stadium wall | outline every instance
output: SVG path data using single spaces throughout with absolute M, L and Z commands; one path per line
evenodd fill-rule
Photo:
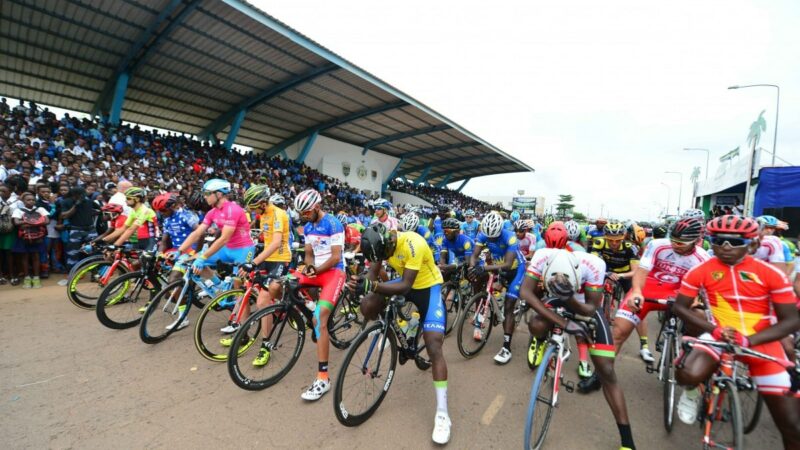
M 417 206 L 434 206 L 429 202 L 423 199 L 413 195 L 397 191 L 388 191 L 391 196 L 392 203 L 395 205 L 402 205 L 409 204 Z

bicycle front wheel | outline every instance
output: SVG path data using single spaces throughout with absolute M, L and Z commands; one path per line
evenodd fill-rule
M 743 378 L 737 381 L 738 391 L 742 408 L 743 428 L 744 434 L 749 434 L 757 427 L 763 407 L 763 397 L 758 392 L 755 383 L 750 378 Z
M 556 364 L 555 346 L 551 345 L 545 352 L 536 373 L 531 389 L 524 434 L 524 448 L 534 449 L 538 450 L 542 447 L 550 424 L 555 406 L 555 399 L 556 379 L 552 366 Z
M 456 327 L 457 335 L 457 341 L 459 352 L 467 359 L 474 357 L 483 349 L 491 333 L 494 321 L 494 312 L 492 308 L 492 303 L 488 301 L 486 292 L 482 292 L 477 294 L 467 301 L 461 314 L 458 318 Z
M 68 280 L 67 289 L 67 297 L 73 304 L 83 309 L 94 309 L 98 299 L 105 288 L 116 277 L 128 272 L 127 268 L 122 264 L 117 265 L 114 273 L 109 276 L 107 282 L 103 284 L 103 279 L 108 275 L 107 273 L 111 268 L 113 263 L 103 259 L 101 260 L 87 260 L 85 265 L 75 270 Z
M 708 434 L 704 447 L 708 449 L 715 448 L 723 448 L 737 450 L 742 450 L 744 445 L 743 432 L 743 424 L 741 406 L 736 385 L 729 380 L 719 380 L 719 393 L 710 397 L 710 401 L 714 402 L 711 415 L 705 418 Z
M 360 311 L 360 305 L 354 294 L 348 290 L 343 290 L 340 296 L 335 308 L 329 315 L 327 326 L 331 344 L 338 349 L 343 350 L 348 348 L 353 341 L 365 327 L 366 321 Z
M 183 324 L 187 319 L 189 308 L 188 300 L 189 292 L 182 296 L 182 291 L 186 282 L 181 279 L 168 284 L 154 297 L 145 311 L 141 321 L 139 331 L 140 339 L 147 344 L 154 344 L 162 342 L 171 334 L 184 326 Z
M 210 361 L 219 362 L 226 361 L 234 333 L 224 333 L 223 329 L 234 324 L 235 318 L 242 304 L 243 289 L 233 289 L 221 293 L 203 307 L 197 319 L 194 331 L 194 337 L 195 347 L 202 356 Z M 247 301 L 251 306 L 255 305 L 256 297 L 252 292 Z
M 446 323 L 445 328 L 445 335 L 447 336 L 453 329 L 457 320 L 461 305 L 461 293 L 456 284 L 452 283 L 446 283 L 442 288 L 441 296 L 445 307 L 446 315 L 445 319 Z
M 112 329 L 126 329 L 136 326 L 141 320 L 142 314 L 138 311 L 140 307 L 144 307 L 152 292 L 145 287 L 146 276 L 139 271 L 124 274 L 112 281 L 102 292 L 98 300 L 96 308 L 96 315 L 101 324 Z
M 673 363 L 675 356 L 675 339 L 674 335 L 667 335 L 664 340 L 661 358 L 662 365 L 660 369 L 660 375 L 663 386 L 663 422 L 665 429 L 668 433 L 672 430 L 674 422 L 675 390 L 675 367 Z
M 369 326 L 354 340 L 343 361 L 334 385 L 334 410 L 337 420 L 345 426 L 357 426 L 369 419 L 379 407 L 391 385 L 395 371 L 398 355 L 397 341 L 393 329 L 378 321 Z

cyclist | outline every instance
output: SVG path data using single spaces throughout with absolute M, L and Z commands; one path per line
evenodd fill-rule
M 305 245 L 305 265 L 299 277 L 299 284 L 317 286 L 321 289 L 314 313 L 314 331 L 317 337 L 318 374 L 311 386 L 300 396 L 303 400 L 316 401 L 331 389 L 328 371 L 329 345 L 329 337 L 326 323 L 338 300 L 345 281 L 343 253 L 344 243 L 344 229 L 341 223 L 332 215 L 322 210 L 322 197 L 315 189 L 309 189 L 298 194 L 294 201 L 295 209 L 306 223 L 304 227 Z M 380 208 L 385 215 L 388 208 Z
M 714 253 L 714 257 L 691 269 L 683 278 L 674 311 L 685 323 L 703 331 L 701 339 L 723 341 L 760 352 L 786 362 L 786 356 L 778 340 L 800 329 L 800 318 L 795 307 L 797 300 L 788 279 L 782 271 L 749 255 L 758 247 L 758 223 L 751 218 L 727 215 L 713 219 L 707 226 Z M 800 449 L 800 396 L 797 391 L 797 374 L 792 368 L 790 373 L 777 363 L 758 358 L 745 356 L 738 359 L 748 365 L 750 373 L 782 436 L 784 448 Z M 676 373 L 677 382 L 686 386 L 696 386 L 706 380 L 716 371 L 720 358 L 716 349 L 698 343 L 685 358 Z M 679 418 L 686 423 L 695 423 L 700 397 L 697 388 L 684 390 L 678 405 Z M 692 311 L 690 307 L 701 289 L 705 290 L 711 320 Z
M 565 248 L 569 251 L 574 252 L 586 252 L 585 248 L 577 242 L 567 239 L 570 237 L 563 221 L 552 221 L 547 227 L 543 235 L 545 235 L 552 230 L 557 230 L 556 234 L 559 238 L 563 236 L 565 240 L 564 247 L 558 247 L 561 248 Z M 548 245 L 546 239 L 537 240 L 535 251 L 545 248 L 553 248 Z
M 586 240 L 585 239 L 582 234 L 582 230 L 580 225 L 575 221 L 571 219 L 564 223 L 564 226 L 567 232 L 567 236 L 569 241 L 574 243 L 583 247 L 583 244 L 580 243 Z
M 152 203 L 153 209 L 162 215 L 162 237 L 159 247 L 159 252 L 163 254 L 167 254 L 174 258 L 176 251 L 196 228 L 197 228 L 199 221 L 196 215 L 182 208 L 175 194 L 163 194 L 156 197 Z M 174 281 L 180 278 L 187 268 L 185 261 L 189 255 L 185 255 L 176 261 L 170 274 L 170 281 Z
M 527 219 L 523 220 L 516 220 L 514 224 L 514 230 L 519 243 L 520 250 L 524 256 L 529 260 L 535 250 L 536 244 L 536 237 L 530 232 L 533 228 L 534 225 L 532 220 Z
M 519 249 L 519 245 L 516 237 L 513 232 L 503 228 L 503 218 L 498 212 L 491 212 L 482 219 L 481 229 L 476 240 L 476 249 L 470 257 L 470 278 L 475 282 L 489 271 L 499 272 L 501 278 L 506 281 L 508 286 L 505 296 L 505 306 L 501 305 L 502 310 L 509 312 L 505 316 L 503 346 L 494 358 L 495 362 L 499 364 L 507 364 L 512 356 L 510 349 L 511 341 L 515 326 L 513 313 L 514 305 L 518 298 L 520 285 L 524 276 L 526 260 Z M 493 260 L 493 265 L 478 265 L 480 252 L 487 247 Z M 474 338 L 479 341 L 482 337 L 480 327 L 475 327 Z
M 477 236 L 479 229 L 480 224 L 479 221 L 475 220 L 475 211 L 471 209 L 467 209 L 465 213 L 465 221 L 460 225 L 461 231 L 464 234 L 474 241 Z
M 356 253 L 360 253 L 360 248 L 361 232 L 355 223 L 348 224 L 349 219 L 346 213 L 340 213 L 337 215 L 337 219 L 342 224 L 345 235 L 345 249 Z
M 435 243 L 434 237 L 430 230 L 420 224 L 420 220 L 417 214 L 413 212 L 409 212 L 404 214 L 400 223 L 400 227 L 399 231 L 407 231 L 414 232 L 423 237 L 434 254 L 435 261 L 438 261 L 441 251 L 441 247 Z
M 370 224 L 381 223 L 391 230 L 397 231 L 399 225 L 398 220 L 390 215 L 390 211 L 393 205 L 388 201 L 382 198 L 373 201 L 374 217 L 370 223 Z
M 663 311 L 669 306 L 644 302 L 643 299 L 661 299 L 674 298 L 684 275 L 692 268 L 709 259 L 707 252 L 697 245 L 703 233 L 703 221 L 695 218 L 684 218 L 675 222 L 670 229 L 670 239 L 654 239 L 648 245 L 633 276 L 632 287 L 617 312 L 613 331 L 615 345 L 618 352 L 634 328 L 642 322 L 650 311 Z
M 137 187 L 131 187 L 124 192 L 127 204 L 130 208 L 128 215 L 123 227 L 115 229 L 111 234 L 103 239 L 107 242 L 113 242 L 115 246 L 120 246 L 129 240 L 135 243 L 135 247 L 142 250 L 149 250 L 153 248 L 157 228 L 156 213 L 144 202 L 146 194 L 144 189 Z
M 443 221 L 442 225 L 445 236 L 441 250 L 441 255 L 439 259 L 439 265 L 440 269 L 445 270 L 454 268 L 454 264 L 461 264 L 468 263 L 473 253 L 475 246 L 474 242 L 469 236 L 460 233 L 462 224 L 456 218 L 448 218 Z
M 783 243 L 778 237 L 774 235 L 778 226 L 778 219 L 773 216 L 767 215 L 758 216 L 758 223 L 762 226 L 759 237 L 760 245 L 754 254 L 755 258 L 772 264 L 785 272 L 786 270 L 786 260 Z
M 366 295 L 361 302 L 361 311 L 366 319 L 374 320 L 385 306 L 385 298 L 394 295 L 404 295 L 407 301 L 414 303 L 423 319 L 422 328 L 425 347 L 432 364 L 432 371 L 437 403 L 432 440 L 439 445 L 449 442 L 451 423 L 447 407 L 447 367 L 442 350 L 445 328 L 445 312 L 441 297 L 441 287 L 443 279 L 431 252 L 423 238 L 416 233 L 391 231 L 381 224 L 373 224 L 363 233 L 361 246 L 365 257 L 371 263 L 369 272 L 366 277 L 353 277 L 359 282 L 354 287 L 357 293 Z M 401 277 L 384 283 L 377 282 L 382 266 L 381 261 L 386 261 Z
M 594 225 L 588 227 L 586 232 L 587 240 L 591 241 L 593 238 L 602 237 L 603 235 L 603 230 L 605 226 L 608 222 L 606 219 L 601 217 L 596 219 Z
M 108 229 L 89 244 L 93 245 L 104 240 L 104 238 L 112 234 L 116 229 L 124 227 L 124 224 L 128 217 L 123 214 L 124 210 L 123 206 L 115 203 L 109 203 L 101 207 L 102 219 L 108 223 Z
M 589 350 L 600 380 L 605 396 L 615 418 L 620 435 L 622 448 L 634 449 L 635 447 L 627 412 L 625 398 L 614 369 L 615 353 L 609 325 L 601 311 L 603 280 L 606 265 L 599 257 L 585 252 L 570 252 L 564 249 L 566 242 L 566 235 L 557 232 L 561 248 L 548 248 L 536 252 L 531 261 L 521 291 L 522 298 L 538 313 L 529 320 L 529 329 L 535 341 L 541 341 L 553 324 L 559 324 L 568 334 L 585 335 L 585 329 L 580 325 L 570 320 L 565 319 L 552 311 L 549 306 L 562 306 L 577 314 L 594 318 L 596 326 L 594 334 L 594 341 Z M 545 345 L 540 345 L 533 363 L 538 366 L 544 353 Z M 543 302 L 546 291 L 551 299 L 546 306 Z M 545 240 L 551 239 L 551 231 L 545 231 Z

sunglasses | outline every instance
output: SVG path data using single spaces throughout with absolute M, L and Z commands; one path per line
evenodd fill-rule
M 208 196 L 212 195 L 217 191 L 203 191 L 203 196 Z
M 711 236 L 710 241 L 712 245 L 722 246 L 726 244 L 733 248 L 740 248 L 744 247 L 748 245 L 752 242 L 752 239 L 729 237 Z
M 695 245 L 696 241 L 695 240 L 687 241 L 683 241 L 679 240 L 671 239 L 671 243 L 674 245 L 681 247 L 686 247 Z

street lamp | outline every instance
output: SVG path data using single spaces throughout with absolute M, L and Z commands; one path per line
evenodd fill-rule
M 687 151 L 702 151 L 706 152 L 707 156 L 706 168 L 705 172 L 706 174 L 705 179 L 707 182 L 709 167 L 710 153 L 709 149 L 701 148 L 685 148 L 682 150 Z
M 665 215 L 667 215 L 669 210 L 670 199 L 671 195 L 671 189 L 667 183 L 661 182 L 661 184 L 667 188 L 667 192 L 668 194 L 667 198 L 667 202 L 665 210 Z
M 752 85 L 744 85 L 742 86 L 736 85 L 728 87 L 729 90 L 734 89 L 738 89 L 754 87 L 773 87 L 777 89 L 776 109 L 775 126 L 773 144 L 772 161 L 771 165 L 775 167 L 776 151 L 776 147 L 778 127 L 779 102 L 780 100 L 780 89 L 778 85 L 770 84 L 754 84 Z
M 682 196 L 682 174 L 681 172 L 673 171 L 666 171 L 663 173 L 673 174 L 677 174 L 680 176 L 679 187 L 679 194 L 677 206 L 677 210 L 678 216 L 680 213 L 680 207 Z

